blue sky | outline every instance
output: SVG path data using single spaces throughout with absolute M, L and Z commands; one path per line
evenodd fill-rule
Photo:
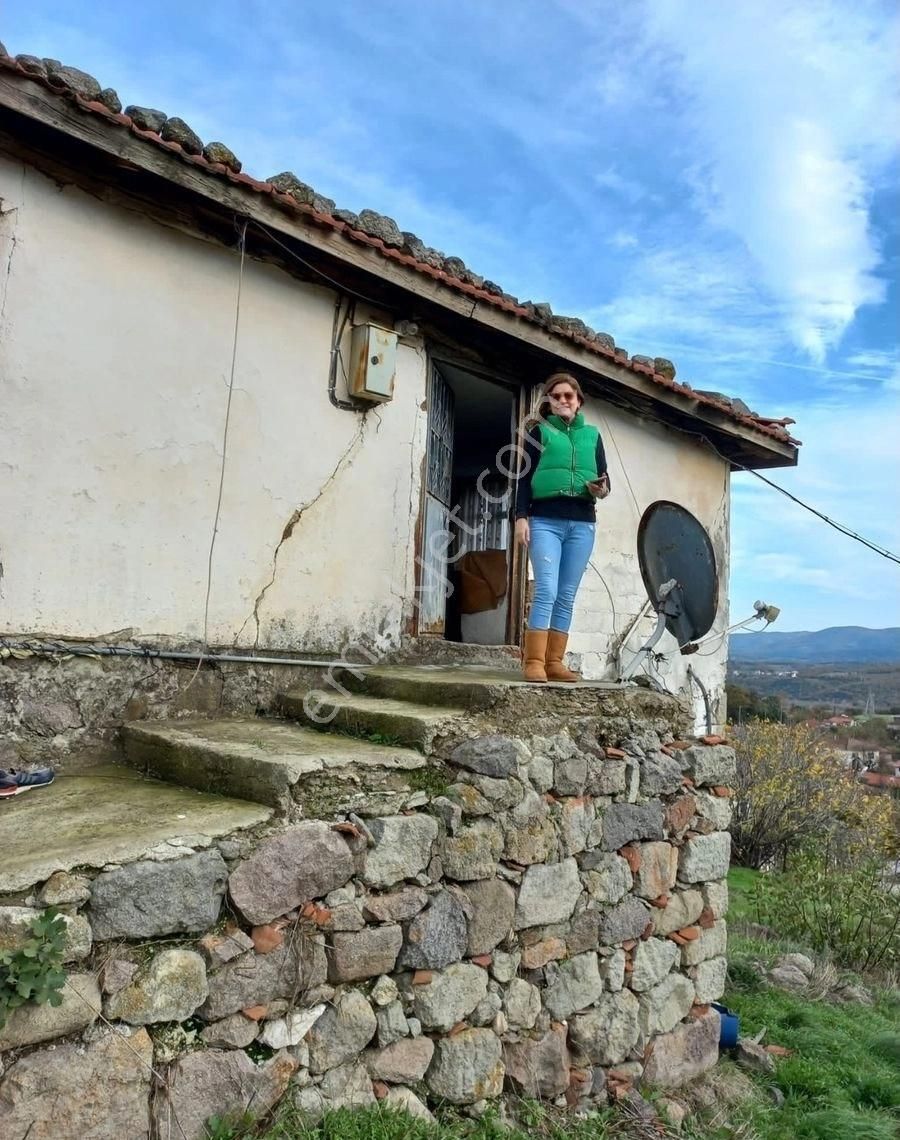
M 794 416 L 803 446 L 799 469 L 774 475 L 795 493 L 893 551 L 900 551 L 900 188 L 899 13 L 892 0 L 638 0 L 368 0 L 333 5 L 226 0 L 213 7 L 168 0 L 145 6 L 32 0 L 0 14 L 0 36 L 10 51 L 52 56 L 89 71 L 124 99 L 183 116 L 205 139 L 221 138 L 262 178 L 289 168 L 344 207 L 377 209 L 523 299 L 549 300 L 557 312 L 581 316 L 633 352 L 671 357 L 681 380 L 741 396 L 761 414 Z M 783 607 L 778 629 L 813 629 L 835 624 L 900 625 L 900 568 L 842 537 L 747 475 L 734 478 L 732 614 L 743 616 L 758 596 Z

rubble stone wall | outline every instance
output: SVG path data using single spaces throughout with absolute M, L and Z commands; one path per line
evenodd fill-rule
M 272 710 L 278 692 L 297 682 L 298 677 L 311 684 L 319 683 L 320 671 L 287 666 L 204 663 L 198 673 L 196 663 L 136 658 L 43 656 L 0 657 L 0 767 L 24 766 L 29 763 L 51 764 L 65 770 L 87 757 L 111 753 L 119 727 L 130 722 L 196 715 L 251 715 Z
M 548 735 L 476 737 L 456 746 L 444 768 L 446 783 L 410 795 L 387 815 L 361 789 L 354 809 L 330 818 L 272 825 L 264 836 L 232 836 L 203 851 L 162 847 L 136 863 L 104 868 L 93 876 L 59 872 L 25 897 L 0 906 L 0 948 L 17 944 L 36 910 L 52 903 L 68 917 L 70 970 L 61 1006 L 23 1006 L 0 1031 L 0 1136 L 47 1140 L 61 1136 L 201 1138 L 207 1117 L 231 1109 L 265 1112 L 286 1096 L 315 1118 L 327 1107 L 372 1105 L 378 1098 L 423 1114 L 429 1102 L 451 1103 L 476 1114 L 506 1091 L 580 1108 L 598 1104 L 637 1083 L 672 1088 L 716 1063 L 720 1018 L 710 1006 L 724 990 L 730 803 L 735 754 L 721 740 L 675 741 L 663 724 L 632 724 L 612 740 L 596 719 L 592 732 L 566 730 Z

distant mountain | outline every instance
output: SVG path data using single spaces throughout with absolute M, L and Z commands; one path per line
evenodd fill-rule
M 764 632 L 749 634 L 734 634 L 730 640 L 729 660 L 730 664 L 764 662 L 796 664 L 867 663 L 900 663 L 900 628 L 874 629 L 850 626 L 835 627 L 813 632 Z

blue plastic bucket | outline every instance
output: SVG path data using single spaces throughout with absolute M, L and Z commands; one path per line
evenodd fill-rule
M 737 1045 L 739 1034 L 740 1023 L 738 1015 L 718 1003 L 713 1003 L 713 1008 L 720 1014 L 720 1048 L 724 1049 L 733 1048 Z

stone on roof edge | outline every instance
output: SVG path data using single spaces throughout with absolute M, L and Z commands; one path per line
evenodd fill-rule
M 96 78 L 77 68 L 62 65 L 59 61 L 20 54 L 12 58 L 0 41 L 0 65 L 42 82 L 59 94 L 67 93 L 82 105 L 103 107 L 111 118 L 131 120 L 139 137 L 156 136 L 166 149 L 181 150 L 185 155 L 240 176 L 239 182 L 254 188 L 285 191 L 296 204 L 369 238 L 386 255 L 396 252 L 406 253 L 413 266 L 463 290 L 480 293 L 493 304 L 516 309 L 517 315 L 541 325 L 564 339 L 575 341 L 640 373 L 648 374 L 660 386 L 686 394 L 696 401 L 725 411 L 736 421 L 793 446 L 800 445 L 777 421 L 755 414 L 739 399 L 691 389 L 690 385 L 675 380 L 677 366 L 666 358 L 636 354 L 630 358 L 609 333 L 595 331 L 580 318 L 555 314 L 548 302 L 521 301 L 467 268 L 463 260 L 428 247 L 413 233 L 400 230 L 394 219 L 367 208 L 358 214 L 338 208 L 332 200 L 320 195 L 290 171 L 261 183 L 241 173 L 242 165 L 225 143 L 206 143 L 181 119 L 150 108 L 127 106 L 122 116 L 120 98 L 112 88 L 102 88 Z

